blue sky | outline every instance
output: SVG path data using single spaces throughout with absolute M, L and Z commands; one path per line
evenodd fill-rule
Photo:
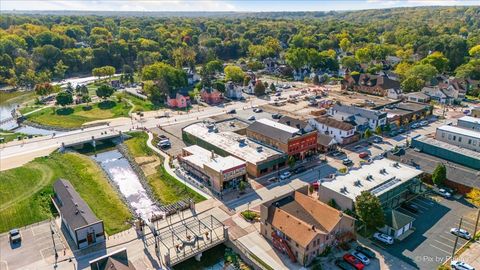
M 102 0 L 38 0 L 34 1 L 26 0 L 0 0 L 0 10 L 80 10 L 125 11 L 241 11 L 249 11 L 253 12 L 262 11 L 318 11 L 341 10 L 352 10 L 414 6 L 427 6 L 440 5 L 444 6 L 461 5 L 480 5 L 480 0 L 355 0 L 332 0 L 288 1 L 284 0 L 270 1 L 240 0 L 235 1 L 213 0 Z

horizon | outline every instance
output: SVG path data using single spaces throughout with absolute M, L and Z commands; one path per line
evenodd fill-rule
M 391 0 L 387 1 L 377 0 L 345 0 L 329 1 L 325 0 L 281 1 L 263 1 L 245 0 L 241 1 L 207 0 L 166 0 L 143 0 L 139 1 L 131 0 L 118 0 L 110 1 L 84 0 L 70 1 L 54 0 L 34 1 L 4 0 L 0 6 L 0 10 L 6 12 L 10 11 L 23 12 L 48 12 L 71 11 L 94 12 L 189 12 L 223 12 L 246 13 L 277 12 L 318 12 L 341 11 L 350 11 L 378 9 L 401 8 L 417 7 L 480 6 L 480 0 L 467 0 L 463 1 L 457 0 Z

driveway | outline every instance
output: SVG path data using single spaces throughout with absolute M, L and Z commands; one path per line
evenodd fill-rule
M 455 200 L 450 200 L 435 196 L 429 197 L 418 197 L 410 201 L 419 207 L 418 213 L 413 213 L 401 207 L 396 210 L 417 218 L 413 224 L 415 231 L 402 242 L 397 242 L 393 245 L 388 247 L 380 245 L 389 253 L 407 262 L 417 268 L 422 269 L 435 269 L 451 256 L 456 237 L 450 233 L 450 229 L 458 226 L 460 217 L 463 217 L 463 223 L 462 227 L 468 231 L 473 233 L 476 212 L 475 208 L 463 199 Z M 464 239 L 458 238 L 457 250 L 468 241 Z

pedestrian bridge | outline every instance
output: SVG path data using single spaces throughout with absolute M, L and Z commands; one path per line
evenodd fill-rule
M 170 267 L 182 262 L 193 257 L 201 258 L 201 253 L 226 241 L 228 237 L 228 229 L 216 218 L 212 215 L 199 218 L 195 216 L 187 218 L 159 229 L 155 228 L 155 233 L 146 241 L 148 245 L 155 245 L 155 246 L 163 265 Z

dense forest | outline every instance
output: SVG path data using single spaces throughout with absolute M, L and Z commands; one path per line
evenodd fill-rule
M 91 74 L 93 69 L 111 66 L 118 72 L 133 73 L 158 62 L 178 68 L 226 62 L 244 62 L 252 70 L 260 68 L 263 60 L 270 57 L 283 60 L 293 70 L 305 67 L 335 71 L 344 66 L 356 71 L 361 65 L 370 73 L 379 69 L 378 62 L 390 56 L 396 56 L 401 60 L 394 69 L 406 90 L 414 90 L 437 74 L 442 73 L 450 74 L 465 78 L 480 79 L 480 7 L 432 7 L 427 8 L 406 8 L 344 12 L 261 13 L 194 17 L 158 16 L 146 13 L 141 16 L 129 16 L 125 14 L 89 15 L 29 14 L 1 14 L 0 19 L 0 84 L 30 88 L 37 84 L 74 75 Z

